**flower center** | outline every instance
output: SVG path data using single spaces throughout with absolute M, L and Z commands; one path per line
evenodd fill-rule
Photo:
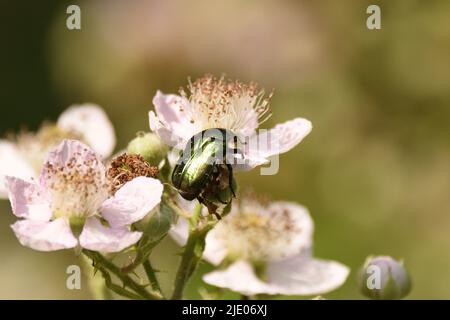
M 56 162 L 57 163 L 45 162 L 43 170 L 43 175 L 40 179 L 44 179 L 45 186 L 51 199 L 51 207 L 54 218 L 63 217 L 69 218 L 71 222 L 78 224 L 82 224 L 85 218 L 96 214 L 102 203 L 109 195 L 109 186 L 106 177 L 106 172 L 100 160 L 93 154 L 88 153 L 84 154 L 75 153 L 73 156 L 62 163 Z
M 233 81 L 224 79 L 224 77 L 219 78 L 209 75 L 203 77 L 188 85 L 189 96 L 182 88 L 179 93 L 190 102 L 189 116 L 191 123 L 195 124 L 201 130 L 212 128 L 226 128 L 238 133 L 244 130 L 243 134 L 247 130 L 254 130 L 271 116 L 269 102 L 271 95 L 264 97 L 265 93 L 254 83 L 245 84 L 239 81 Z M 185 111 L 180 106 L 180 111 Z
M 260 265 L 264 262 L 281 258 L 286 255 L 286 248 L 299 231 L 289 213 L 281 211 L 271 211 L 260 204 L 248 203 L 246 204 L 241 202 L 237 211 L 232 212 L 221 221 L 213 231 L 218 240 L 222 242 L 227 249 L 228 255 L 227 259 L 231 260 L 244 259 L 252 262 L 256 265 Z

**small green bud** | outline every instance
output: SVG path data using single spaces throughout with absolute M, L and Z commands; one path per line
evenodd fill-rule
M 407 271 L 404 266 L 403 262 L 398 261 L 388 256 L 371 256 L 366 259 L 366 261 L 359 273 L 359 279 L 361 292 L 370 299 L 379 300 L 388 300 L 401 299 L 408 295 L 411 289 L 411 281 Z
M 146 161 L 152 165 L 158 166 L 162 160 L 164 160 L 168 152 L 168 147 L 156 134 L 152 133 L 138 133 L 136 138 L 129 142 L 127 149 L 128 154 L 138 154 L 142 156 Z

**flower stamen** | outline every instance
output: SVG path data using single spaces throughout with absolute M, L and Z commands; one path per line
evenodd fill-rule
M 271 115 L 269 102 L 272 94 L 266 97 L 264 90 L 260 89 L 257 84 L 253 82 L 246 84 L 239 81 L 228 80 L 223 77 L 217 78 L 211 75 L 206 75 L 193 82 L 189 79 L 188 94 L 182 87 L 179 94 L 190 102 L 190 110 L 186 111 L 183 107 L 178 108 L 180 112 L 188 112 L 188 118 L 192 124 L 197 124 L 201 130 L 212 128 L 226 128 L 236 132 L 250 128 L 254 129 L 267 120 Z
M 111 190 L 113 194 L 119 189 L 126 183 L 132 180 L 137 177 L 141 176 L 155 178 L 159 172 L 158 167 L 152 166 L 141 156 L 137 154 L 129 154 L 125 153 L 118 156 L 112 160 L 108 169 L 107 174 L 108 178 L 111 182 Z

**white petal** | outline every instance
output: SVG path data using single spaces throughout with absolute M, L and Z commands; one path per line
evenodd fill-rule
M 196 132 L 195 126 L 190 122 L 189 113 L 189 103 L 185 98 L 172 94 L 166 95 L 159 91 L 158 90 L 153 99 L 153 103 L 155 107 L 156 113 L 149 112 L 150 128 L 157 133 L 164 142 L 172 146 L 178 146 L 185 144 Z
M 230 265 L 227 269 L 214 271 L 203 276 L 203 280 L 208 284 L 238 292 L 246 295 L 265 294 L 277 294 L 277 289 L 269 284 L 259 279 L 254 272 L 252 266 L 247 262 L 243 260 L 239 260 Z
M 102 215 L 109 223 L 112 228 L 129 225 L 143 218 L 156 206 L 160 203 L 163 190 L 163 186 L 159 180 L 147 177 L 138 177 L 124 184 L 115 194 L 115 195 L 105 201 L 102 205 L 101 211 Z
M 292 221 L 291 226 L 292 230 L 295 230 L 295 237 L 290 237 L 288 242 L 279 242 L 280 247 L 276 249 L 280 254 L 280 257 L 284 258 L 294 256 L 300 253 L 311 249 L 313 241 L 314 223 L 306 207 L 304 207 L 293 202 L 279 201 L 273 202 L 267 207 L 268 212 L 280 213 L 287 214 Z
M 79 166 L 80 170 L 93 170 L 100 173 L 99 176 L 106 177 L 106 169 L 99 155 L 89 147 L 83 143 L 77 140 L 71 140 L 65 139 L 56 148 L 50 151 L 44 164 L 44 168 L 49 165 L 63 168 L 68 166 L 70 162 L 70 166 Z M 45 170 L 42 170 L 40 178 L 40 183 L 42 187 L 45 187 L 48 179 L 49 179 Z M 89 162 L 89 166 L 85 164 Z
M 312 129 L 312 125 L 310 121 L 302 118 L 297 118 L 278 125 L 267 131 L 262 130 L 259 134 L 250 137 L 243 151 L 244 157 L 247 161 L 247 166 L 238 166 L 237 169 L 243 170 L 247 170 L 267 162 L 267 159 L 271 156 L 284 153 L 292 149 L 298 144 L 309 134 Z
M 57 124 L 59 127 L 67 130 L 72 130 L 82 135 L 83 139 L 87 143 L 98 153 L 105 158 L 111 155 L 114 149 L 116 143 L 116 139 L 113 126 L 107 115 L 102 108 L 97 105 L 88 103 L 89 104 L 75 105 L 70 107 L 60 115 Z
M 6 176 L 6 181 L 13 213 L 18 217 L 32 220 L 43 221 L 49 221 L 52 215 L 49 202 L 43 193 L 37 185 L 18 178 Z
M 6 175 L 18 177 L 24 179 L 28 181 L 32 178 L 36 176 L 36 174 L 32 167 L 25 158 L 20 152 L 14 144 L 6 140 L 0 140 L 0 199 L 6 199 L 8 196 L 8 194 L 5 183 L 5 177 Z
M 169 124 L 177 124 L 186 122 L 190 122 L 187 118 L 189 110 L 189 102 L 183 97 L 177 95 L 171 94 L 163 94 L 159 89 L 153 99 L 153 103 L 157 114 L 161 119 L 163 121 Z
M 178 219 L 177 223 L 173 224 L 170 229 L 169 234 L 174 240 L 178 245 L 183 246 L 187 243 L 187 241 L 189 234 L 189 227 L 188 220 L 180 216 Z
M 341 286 L 347 278 L 349 273 L 349 268 L 339 262 L 316 259 L 311 257 L 307 254 L 302 254 L 282 261 L 269 263 L 267 270 L 267 274 L 268 282 L 277 288 L 278 293 L 288 295 L 315 295 L 327 293 Z
M 204 259 L 214 265 L 218 265 L 223 261 L 227 254 L 227 248 L 223 246 L 223 241 L 218 241 L 214 236 L 213 229 L 207 236 L 205 240 L 205 249 L 203 255 L 203 259 Z
M 14 232 L 22 245 L 26 246 L 39 251 L 53 251 L 63 249 L 71 248 L 75 247 L 78 243 L 72 232 L 68 221 L 64 218 L 60 218 L 50 222 L 27 220 L 18 221 L 11 226 Z
M 337 262 L 314 259 L 306 254 L 297 257 L 274 263 L 269 263 L 267 269 L 267 281 L 264 281 L 257 277 L 252 266 L 248 262 L 241 260 L 235 262 L 225 269 L 214 271 L 203 276 L 203 280 L 207 283 L 218 287 L 225 288 L 247 295 L 266 294 L 299 295 L 303 295 L 307 296 L 327 293 L 341 286 L 345 281 L 349 273 L 349 269 L 345 266 Z
M 168 145 L 173 147 L 179 150 L 183 150 L 184 147 L 187 142 L 187 135 L 183 136 L 177 135 L 173 129 L 169 126 L 162 122 L 160 120 L 153 111 L 149 111 L 149 118 L 150 128 L 153 132 L 157 134 L 162 141 Z
M 131 232 L 126 227 L 112 228 L 107 227 L 102 224 L 99 219 L 92 217 L 87 219 L 79 239 L 81 246 L 86 249 L 104 252 L 118 252 L 136 243 L 142 237 L 142 232 Z
M 174 224 L 172 224 L 169 234 L 174 240 L 178 245 L 183 246 L 186 244 L 188 238 L 189 232 L 189 224 L 187 219 L 179 215 L 177 222 Z M 192 213 L 198 201 L 190 201 L 186 200 L 179 195 L 176 195 L 176 204 L 184 211 L 188 214 Z
M 237 171 L 248 171 L 253 169 L 258 166 L 264 165 L 270 163 L 270 160 L 268 158 L 257 155 L 257 151 L 253 152 L 254 151 L 247 150 L 246 153 L 240 154 L 235 154 L 234 157 L 232 164 L 233 169 Z

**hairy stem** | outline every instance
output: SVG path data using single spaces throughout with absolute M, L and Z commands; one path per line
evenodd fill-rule
M 145 260 L 147 261 L 144 261 L 143 266 L 148 279 L 153 290 L 161 294 L 162 296 L 162 293 L 158 280 L 156 276 L 155 271 L 152 266 L 150 261 L 149 260 Z
M 100 270 L 104 279 L 106 287 L 110 290 L 124 297 L 131 299 L 142 300 L 143 298 L 139 295 L 126 289 L 125 288 L 113 283 L 110 274 L 105 270 Z
M 218 222 L 211 222 L 199 223 L 201 216 L 202 205 L 198 203 L 190 221 L 189 236 L 182 255 L 182 259 L 175 278 L 175 288 L 171 299 L 182 299 L 185 286 L 195 270 L 202 256 L 205 246 L 205 239 L 207 234 L 214 226 Z
M 96 300 L 111 300 L 112 298 L 111 293 L 108 289 L 107 279 L 103 276 L 95 273 L 95 269 L 93 265 L 91 260 L 85 255 L 80 255 L 83 270 L 88 279 L 88 286 L 92 296 Z
M 109 272 L 110 272 L 120 279 L 123 283 L 123 288 L 128 287 L 132 290 L 141 298 L 151 300 L 155 300 L 162 299 L 161 294 L 153 291 L 148 291 L 141 285 L 137 283 L 129 276 L 121 272 L 120 268 L 115 265 L 111 262 L 102 256 L 100 253 L 84 249 L 83 248 L 83 253 L 88 257 L 94 262 L 94 267 L 101 271 L 105 279 L 105 281 L 108 285 L 108 280 L 112 284 L 111 279 Z M 109 288 L 115 292 L 124 296 L 124 292 L 115 290 L 118 286 L 116 285 L 110 285 Z

